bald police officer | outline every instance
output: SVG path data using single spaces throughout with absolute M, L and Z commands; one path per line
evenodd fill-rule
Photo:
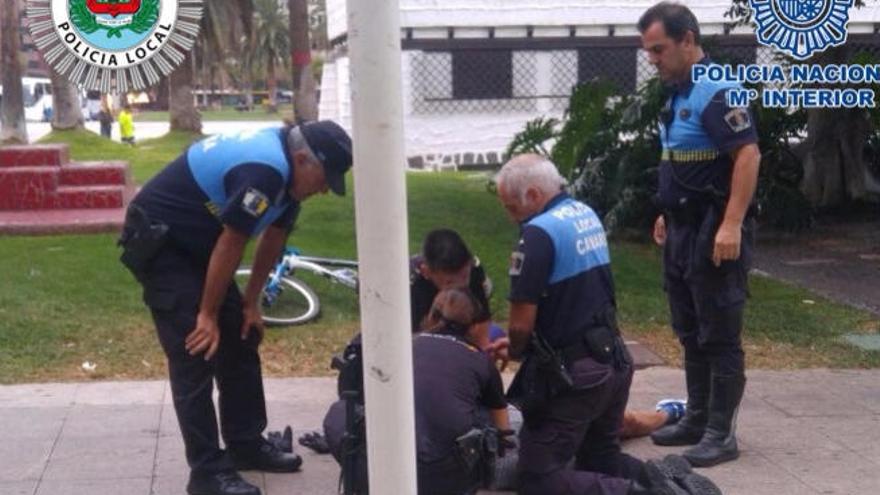
M 351 165 L 351 140 L 344 130 L 333 122 L 323 121 L 297 126 L 275 127 L 214 136 L 196 143 L 147 183 L 131 202 L 120 242 L 124 248 L 122 260 L 143 286 L 143 297 L 152 314 L 161 345 L 167 357 L 174 403 L 191 471 L 187 492 L 193 495 L 258 495 L 259 489 L 243 480 L 235 470 L 253 469 L 280 472 L 296 471 L 302 462 L 298 456 L 281 452 L 261 436 L 267 422 L 258 348 L 263 329 L 258 299 L 272 265 L 280 254 L 303 200 L 329 189 L 341 196 L 345 191 L 344 175 Z M 249 239 L 260 234 L 252 274 L 243 296 L 232 279 Z M 219 389 L 220 429 L 228 450 L 220 450 L 212 394 L 214 379 Z
M 664 214 L 657 218 L 654 231 L 655 242 L 664 246 L 664 285 L 669 301 L 673 328 L 684 347 L 688 402 L 683 420 L 654 432 L 652 439 L 659 445 L 697 445 L 682 454 L 695 466 L 709 466 L 738 458 L 734 421 L 745 387 L 744 356 L 741 339 L 747 277 L 753 251 L 754 222 L 749 211 L 757 180 L 760 158 L 755 127 L 748 109 L 728 107 L 726 95 L 737 84 L 705 81 L 692 82 L 691 72 L 693 65 L 711 63 L 701 48 L 699 26 L 692 12 L 686 6 L 663 2 L 646 11 L 638 23 L 644 49 L 671 92 L 661 119 L 662 156 L 660 165 L 658 199 Z

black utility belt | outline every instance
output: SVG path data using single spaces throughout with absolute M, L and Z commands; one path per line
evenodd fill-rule
M 578 341 L 557 351 L 568 368 L 576 361 L 589 357 L 603 364 L 611 364 L 617 355 L 617 349 L 620 344 L 620 340 L 618 332 L 607 326 L 597 326 L 586 330 Z

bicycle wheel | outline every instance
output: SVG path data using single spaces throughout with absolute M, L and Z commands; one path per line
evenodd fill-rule
M 266 294 L 265 289 L 261 299 L 261 308 L 264 323 L 271 326 L 282 326 L 304 324 L 316 318 L 320 311 L 320 301 L 314 291 L 302 281 L 292 277 L 282 277 L 280 286 L 274 294 Z M 245 288 L 251 273 L 250 268 L 242 268 L 236 271 L 235 278 L 241 289 Z

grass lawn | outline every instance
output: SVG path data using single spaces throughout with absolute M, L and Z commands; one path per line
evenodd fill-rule
M 0 245 L 0 383 L 50 380 L 164 378 L 165 364 L 136 282 L 119 263 L 114 234 L 50 237 L 3 237 Z M 880 332 L 880 321 L 868 313 L 829 302 L 810 293 L 769 279 L 753 277 L 746 321 L 745 342 L 750 366 L 767 368 L 828 367 L 880 367 L 880 353 L 863 352 L 836 341 L 844 332 Z M 482 260 L 496 287 L 493 299 L 496 319 L 504 320 L 507 258 L 517 234 L 493 196 L 485 192 L 485 176 L 477 173 L 408 174 L 410 249 L 417 252 L 420 240 L 429 229 L 445 225 L 458 229 Z M 328 373 L 329 357 L 358 329 L 355 293 L 337 286 L 314 285 L 322 299 L 323 313 L 318 322 L 300 327 L 268 330 L 263 352 L 265 371 L 271 375 L 311 375 Z M 665 297 L 660 288 L 660 259 L 658 249 L 646 244 L 614 242 L 611 249 L 623 329 L 632 336 L 644 341 L 674 365 L 680 361 L 678 346 L 669 329 Z M 307 254 L 341 257 L 355 257 L 353 198 L 325 196 L 307 202 L 290 242 Z M 178 134 L 147 142 L 135 149 L 80 134 L 64 136 L 52 135 L 48 140 L 71 139 L 73 156 L 81 160 L 113 157 L 130 160 L 140 183 L 182 150 L 192 137 Z M 80 369 L 84 360 L 98 364 L 91 374 Z M 804 299 L 816 300 L 814 305 L 803 304 Z
M 231 107 L 225 107 L 219 110 L 207 110 L 201 111 L 203 121 L 280 121 L 285 118 L 293 119 L 293 107 L 290 103 L 285 105 L 279 105 L 277 113 L 268 113 L 265 107 L 257 105 L 253 111 L 247 112 L 239 111 Z M 135 122 L 169 122 L 169 113 L 166 111 L 144 111 L 135 113 L 133 117 Z

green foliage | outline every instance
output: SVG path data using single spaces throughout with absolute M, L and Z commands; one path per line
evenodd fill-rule
M 640 227 L 647 224 L 652 207 L 651 197 L 656 186 L 656 172 L 659 153 L 656 118 L 663 104 L 662 88 L 658 81 L 652 81 L 634 95 L 617 95 L 610 83 L 592 82 L 577 86 L 562 121 L 542 118 L 529 122 L 524 130 L 515 137 L 507 151 L 508 155 L 524 153 L 539 153 L 551 159 L 572 184 L 573 193 L 591 205 L 604 220 L 608 229 L 612 231 L 619 227 Z

